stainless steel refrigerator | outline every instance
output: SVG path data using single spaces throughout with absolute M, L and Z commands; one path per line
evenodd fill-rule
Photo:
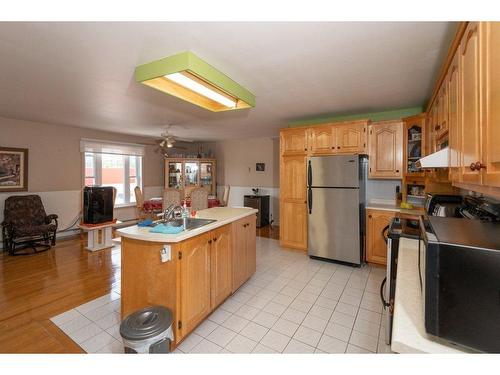
M 363 257 L 363 250 L 365 223 L 364 217 L 367 170 L 367 157 L 360 155 L 343 155 L 341 156 L 319 156 L 309 157 L 307 161 L 308 215 L 308 253 L 310 257 L 325 259 L 357 265 L 361 264 Z

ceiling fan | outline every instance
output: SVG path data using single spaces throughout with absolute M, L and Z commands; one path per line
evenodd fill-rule
M 167 155 L 169 149 L 175 149 L 186 150 L 187 148 L 175 144 L 179 141 L 184 142 L 192 142 L 194 140 L 177 137 L 172 134 L 170 128 L 171 130 L 172 125 L 166 126 L 165 131 L 161 133 L 161 138 L 155 141 L 158 146 L 156 152 L 161 152 L 165 155 Z

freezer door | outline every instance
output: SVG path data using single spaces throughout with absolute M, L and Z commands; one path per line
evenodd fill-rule
M 340 155 L 338 156 L 320 156 L 308 158 L 308 186 L 317 187 L 359 187 L 359 155 Z
M 308 216 L 308 255 L 313 256 L 351 263 L 357 264 L 361 264 L 361 258 L 359 208 L 359 189 L 311 188 L 311 198 L 309 202 L 310 212 Z

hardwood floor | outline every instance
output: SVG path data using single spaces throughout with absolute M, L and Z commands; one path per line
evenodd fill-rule
M 257 228 L 257 236 L 269 238 L 278 240 L 279 238 L 279 226 L 274 226 L 269 225 L 259 228 Z
M 28 256 L 10 256 L 0 252 L 0 353 L 81 353 L 84 351 L 70 339 L 55 325 L 48 319 L 52 317 L 113 291 L 120 292 L 120 247 L 92 253 L 83 248 L 84 238 L 74 238 L 58 241 L 57 245 L 47 252 Z M 267 226 L 256 230 L 258 236 L 277 239 L 279 235 L 279 228 Z
M 47 252 L 29 256 L 10 256 L 0 253 L 0 353 L 82 353 L 81 348 L 72 341 L 49 320 L 52 317 L 112 291 L 120 292 L 120 247 L 91 253 L 84 249 L 79 237 L 66 240 L 59 240 L 56 246 Z

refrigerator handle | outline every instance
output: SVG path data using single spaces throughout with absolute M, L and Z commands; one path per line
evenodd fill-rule
M 309 160 L 308 163 L 308 186 L 311 187 L 312 183 L 312 169 L 311 160 Z
M 312 189 L 313 188 L 309 187 L 308 192 L 308 204 L 309 214 L 313 213 L 312 212 L 312 205 L 313 201 L 312 194 Z

